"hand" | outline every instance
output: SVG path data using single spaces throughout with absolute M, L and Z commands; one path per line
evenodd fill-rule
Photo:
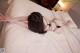
M 4 20 L 6 20 L 6 16 L 5 16 L 1 14 L 0 15 L 0 22 Z

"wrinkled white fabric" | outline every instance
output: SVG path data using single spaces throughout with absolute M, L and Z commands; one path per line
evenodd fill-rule
M 15 23 L 11 24 L 7 24 L 4 31 L 5 32 L 5 36 L 6 36 L 4 48 L 6 49 L 6 53 L 79 53 L 80 51 L 80 45 L 78 41 L 76 39 L 68 30 L 63 27 L 64 29 L 64 33 L 62 34 L 58 34 L 54 32 L 50 31 L 46 32 L 48 33 L 42 34 L 35 33 L 20 25 L 14 24 Z
M 49 10 L 31 1 L 27 0 L 12 0 L 12 1 L 8 9 L 5 14 L 6 15 L 10 16 L 10 17 L 14 18 L 18 17 L 17 18 L 21 16 L 26 16 L 26 17 L 32 13 L 33 12 L 40 12 L 44 17 L 50 21 L 51 21 L 55 18 L 52 12 L 52 11 Z
M 57 31 L 62 33 L 58 34 L 57 33 L 52 31 L 48 31 L 47 33 L 43 34 L 41 34 L 35 33 L 29 30 L 25 27 L 21 25 L 13 23 L 9 24 L 11 23 L 5 25 L 3 30 L 2 33 L 2 34 L 5 38 L 4 47 L 6 51 L 4 52 L 9 53 L 80 53 L 80 44 L 73 34 L 72 33 L 71 34 L 69 30 L 64 27 L 60 28 L 62 30 Z M 34 3 L 30 1 L 24 0 L 25 1 L 21 0 L 13 0 L 13 1 L 8 9 L 6 13 L 6 15 L 8 15 L 13 18 L 19 17 L 22 16 L 28 16 L 31 12 L 36 11 L 41 12 L 39 13 L 43 13 L 41 14 L 50 21 L 54 18 L 53 13 L 52 15 L 51 11 L 47 10 L 47 9 L 35 4 L 36 3 Z M 57 17 L 59 17 L 58 15 Z M 21 24 L 23 24 L 22 22 Z M 74 24 L 73 26 L 75 26 Z

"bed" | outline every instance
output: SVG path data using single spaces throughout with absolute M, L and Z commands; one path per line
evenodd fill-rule
M 65 12 L 60 12 L 61 11 L 55 12 L 56 11 L 51 11 L 43 7 L 38 5 L 31 1 L 27 0 L 10 0 L 9 2 L 10 6 L 6 12 L 5 15 L 10 16 L 10 17 L 16 19 L 14 18 L 18 18 L 18 20 L 20 16 L 27 16 L 32 12 L 37 11 L 35 12 L 39 12 L 47 19 L 48 19 L 49 22 L 53 20 L 55 18 L 63 19 L 66 21 L 70 20 L 72 24 L 72 25 L 70 24 L 69 26 L 74 26 L 69 28 L 67 26 L 66 28 L 66 24 L 64 27 L 63 25 L 61 29 L 57 29 L 57 31 L 48 31 L 47 33 L 43 34 L 41 34 L 35 33 L 31 31 L 25 27 L 14 23 L 10 24 L 6 24 L 5 22 L 2 32 L 2 34 L 4 41 L 4 43 L 5 53 L 80 53 L 80 43 L 77 38 L 76 39 L 72 32 L 73 29 L 74 31 L 78 29 L 76 25 L 72 20 L 67 13 L 66 11 L 66 15 Z M 64 17 L 67 16 L 69 18 L 64 19 Z M 64 14 L 65 16 L 62 16 Z M 60 24 L 59 21 L 58 23 Z M 62 14 L 60 13 L 64 13 Z M 58 33 L 59 32 L 61 33 Z

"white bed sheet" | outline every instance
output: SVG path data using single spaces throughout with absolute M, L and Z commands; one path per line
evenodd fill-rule
M 16 24 L 12 23 L 14 24 L 8 24 L 5 26 L 5 30 L 4 30 L 6 38 L 5 41 L 4 47 L 6 51 L 4 52 L 9 53 L 79 53 L 80 51 L 80 44 L 74 36 L 68 31 L 67 30 L 64 26 L 63 29 L 64 27 L 64 33 L 62 34 L 58 34 L 54 32 L 50 31 L 46 32 L 48 33 L 42 34 L 35 33 L 20 25 Z
M 10 3 L 10 5 L 8 9 L 5 14 L 6 15 L 10 16 L 12 18 L 17 18 L 21 16 L 26 16 L 26 18 L 29 14 L 30 16 L 30 13 L 35 12 L 40 12 L 44 17 L 50 21 L 52 21 L 54 19 L 54 15 L 53 15 L 52 11 L 48 10 L 48 9 L 41 6 L 31 1 L 27 0 L 12 0 Z
M 24 26 L 21 26 L 22 25 L 14 24 L 13 22 L 12 24 L 7 24 L 4 26 L 4 29 L 2 34 L 5 37 L 4 48 L 6 49 L 6 53 L 80 53 L 80 44 L 77 39 L 73 36 L 72 33 L 70 33 L 71 32 L 66 29 L 65 27 L 61 28 L 64 29 L 64 32 L 60 34 L 57 34 L 57 33 L 50 31 L 43 35 L 43 34 L 37 34 L 37 33 L 32 32 L 27 29 L 27 28 L 24 27 Z M 10 5 L 9 9 L 7 10 L 6 15 L 9 15 L 10 17 L 12 17 L 12 18 L 20 17 L 20 16 L 26 16 L 26 15 L 29 15 L 31 12 L 33 12 L 33 10 L 36 11 L 35 9 L 34 6 L 36 7 L 37 6 L 38 7 L 39 5 L 37 5 L 34 3 L 29 1 L 30 1 L 24 0 L 25 1 L 29 2 L 29 4 L 25 2 L 23 2 L 23 0 L 14 0 L 14 2 Z M 46 9 L 47 9 L 40 6 L 37 10 L 37 11 L 41 12 L 43 16 L 43 15 L 49 19 L 50 22 L 53 18 L 50 19 L 49 17 L 55 17 L 53 16 L 52 12 Z M 24 6 L 28 6 L 24 4 L 28 4 L 30 8 L 28 8 Z M 29 4 L 32 4 L 33 3 L 34 5 L 30 6 Z M 20 7 L 22 8 L 20 10 L 18 9 Z M 22 4 L 22 5 L 19 5 L 19 4 Z M 17 1 L 16 3 L 15 1 Z M 25 10 L 26 8 L 27 10 Z M 31 9 L 32 11 L 30 11 Z M 43 11 L 45 11 L 44 13 Z M 29 12 L 28 9 L 29 9 Z M 29 14 L 26 14 L 29 13 Z M 20 1 L 22 1 L 20 2 Z M 32 10 L 32 9 L 34 9 Z M 48 12 L 46 13 L 46 12 Z M 35 5 L 36 5 L 36 6 Z M 23 8 L 22 7 L 23 7 Z M 25 8 L 24 7 L 25 7 Z M 33 7 L 33 8 L 32 7 Z M 40 8 L 40 9 L 39 8 Z M 39 10 L 38 9 L 39 9 Z M 43 10 L 44 9 L 44 10 Z M 45 10 L 46 10 L 46 11 Z M 28 12 L 27 11 L 28 11 Z M 26 13 L 27 12 L 27 13 Z M 50 12 L 50 13 L 49 13 Z M 48 15 L 49 14 L 49 15 Z M 76 27 L 75 28 L 76 28 Z
M 80 42 L 80 29 L 75 29 L 77 30 L 73 30 L 72 32 L 78 41 Z
M 57 11 L 55 12 L 54 10 L 52 11 L 54 15 L 56 18 L 57 19 L 59 19 L 65 23 L 67 23 L 68 21 L 72 22 L 70 24 L 68 23 L 68 27 L 71 29 L 78 29 L 78 27 L 77 26 L 68 13 L 68 12 L 61 11 Z M 58 24 L 60 25 L 59 21 Z
M 7 1 L 11 4 L 10 5 L 8 9 L 5 14 L 6 15 L 10 16 L 12 18 L 19 18 L 22 16 L 26 16 L 27 17 L 30 13 L 35 12 L 40 12 L 49 22 L 53 20 L 55 18 L 59 19 L 63 21 L 63 19 L 65 24 L 68 20 L 69 21 L 72 23 L 67 26 L 71 29 L 78 29 L 77 25 L 75 24 L 67 12 L 57 11 L 56 13 L 54 10 L 52 11 L 49 10 L 31 1 L 27 0 L 9 0 Z M 57 21 L 58 25 L 60 25 L 59 21 L 58 23 Z M 22 17 L 23 18 L 25 19 L 25 17 Z M 54 25 L 54 27 L 55 27 L 55 26 Z

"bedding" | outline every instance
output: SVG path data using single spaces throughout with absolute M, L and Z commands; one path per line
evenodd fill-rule
M 72 31 L 72 32 L 78 41 L 80 42 L 80 29 L 79 29 Z
M 16 24 L 12 23 L 14 24 L 6 24 L 4 32 L 6 34 L 4 35 L 5 37 L 4 47 L 6 51 L 4 52 L 9 53 L 79 53 L 80 51 L 80 44 L 72 33 L 71 34 L 69 30 L 64 27 L 62 27 L 64 32 L 61 34 L 56 34 L 58 33 L 51 31 L 46 32 L 48 33 L 42 34 L 35 33 L 29 30 L 23 26 Z
M 6 15 L 11 17 L 12 18 L 19 18 L 19 20 L 21 16 L 22 18 L 25 19 L 25 17 L 27 18 L 28 15 L 33 12 L 40 12 L 43 16 L 45 18 L 50 22 L 56 18 L 61 20 L 61 21 L 65 21 L 62 23 L 67 23 L 68 21 L 72 22 L 69 24 L 68 22 L 68 28 L 73 29 L 71 30 L 76 29 L 78 29 L 77 25 L 76 25 L 67 12 L 58 11 L 56 12 L 53 10 L 51 11 L 33 2 L 28 0 L 8 0 L 8 1 L 10 5 L 8 9 L 5 14 Z M 57 21 L 58 25 L 62 25 L 59 23 L 59 21 Z M 53 26 L 53 30 L 55 27 L 56 26 Z M 26 16 L 24 17 L 22 17 L 22 16 Z
M 53 13 L 56 18 L 57 19 L 58 19 L 65 24 L 65 23 L 68 24 L 68 28 L 73 29 L 78 29 L 77 25 L 76 25 L 68 13 L 69 12 L 57 11 L 55 12 L 53 9 Z M 62 25 L 60 22 L 56 20 L 56 22 L 60 25 Z
M 71 34 L 70 28 L 66 27 L 66 25 L 64 26 L 60 26 L 62 27 L 56 30 L 58 31 L 48 31 L 47 33 L 43 34 L 41 34 L 35 33 L 29 30 L 25 27 L 21 25 L 14 23 L 5 23 L 2 31 L 2 35 L 4 40 L 4 44 L 5 52 L 8 53 L 80 53 L 80 44 L 79 42 L 73 34 L 72 32 Z M 18 18 L 22 16 L 28 16 L 31 12 L 36 11 L 40 12 L 40 14 L 41 12 L 43 16 L 50 21 L 52 21 L 54 18 L 55 16 L 56 18 L 58 17 L 59 17 L 59 16 L 64 18 L 66 16 L 62 17 L 64 16 L 58 14 L 58 15 L 57 17 L 57 14 L 54 14 L 54 17 L 53 15 L 54 12 L 50 11 L 45 8 L 38 5 L 28 0 L 23 0 L 25 1 L 21 0 L 13 0 L 11 4 L 10 2 L 10 7 L 8 9 L 6 13 L 6 15 L 10 16 L 12 18 Z M 58 22 L 59 24 L 61 23 L 62 25 L 62 22 Z M 21 22 L 21 24 L 25 24 L 23 23 Z M 73 28 L 78 28 L 76 27 L 75 27 Z M 70 18 L 69 20 L 71 20 Z M 75 24 L 74 26 L 76 26 Z M 59 32 L 61 33 L 58 33 Z
M 22 16 L 26 16 L 27 17 L 30 13 L 35 12 L 40 12 L 44 17 L 50 21 L 52 21 L 54 19 L 54 15 L 53 15 L 52 11 L 49 10 L 31 1 L 27 0 L 12 0 L 12 1 L 8 9 L 5 14 L 6 15 L 11 16 L 9 17 L 16 18 Z
M 69 12 L 58 11 L 54 12 L 56 11 L 52 10 L 53 13 L 56 18 L 55 22 L 60 26 L 64 26 L 64 25 L 73 33 L 75 33 L 78 29 L 77 25 L 76 25 L 68 13 Z M 55 32 L 60 33 L 62 33 L 63 32 L 61 28 L 60 28 Z

